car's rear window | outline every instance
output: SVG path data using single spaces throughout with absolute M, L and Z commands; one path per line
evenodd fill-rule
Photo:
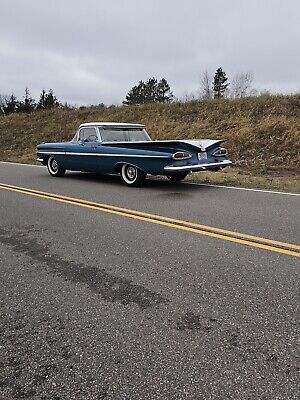
M 123 128 L 116 128 L 114 129 L 110 128 L 108 129 L 102 129 L 100 130 L 101 138 L 103 142 L 111 142 L 115 141 L 119 142 L 128 141 L 147 141 L 151 140 L 145 129 L 133 128 L 129 129 Z
M 102 141 L 105 142 L 118 141 L 126 141 L 126 135 L 125 131 L 119 130 L 104 130 L 104 129 L 100 131 Z

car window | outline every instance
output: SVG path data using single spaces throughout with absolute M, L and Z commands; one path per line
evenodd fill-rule
M 117 141 L 115 142 L 132 141 L 147 141 L 151 140 L 145 129 L 138 128 L 136 129 L 132 128 L 128 129 L 124 128 L 111 128 L 107 129 L 101 129 L 100 134 L 101 134 L 101 138 L 103 142 L 110 142 Z
M 78 140 L 85 142 L 91 142 L 98 141 L 97 132 L 96 134 L 96 129 L 91 127 L 86 127 L 88 128 L 81 128 L 79 132 L 79 135 Z
M 126 133 L 124 130 L 118 129 L 113 129 L 105 130 L 107 129 L 102 129 L 100 132 L 102 141 L 105 142 L 111 142 L 115 141 L 120 142 L 126 141 Z
M 145 129 L 131 129 L 127 131 L 128 135 L 129 142 L 130 141 L 148 141 L 151 139 L 145 130 Z

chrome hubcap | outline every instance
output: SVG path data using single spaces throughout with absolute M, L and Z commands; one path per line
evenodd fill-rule
M 128 167 L 127 170 L 127 175 L 130 180 L 133 180 L 134 179 L 136 175 L 136 171 L 134 167 Z
M 53 159 L 51 163 L 51 170 L 52 168 L 53 172 L 57 172 L 58 168 L 58 162 L 57 164 L 56 160 Z

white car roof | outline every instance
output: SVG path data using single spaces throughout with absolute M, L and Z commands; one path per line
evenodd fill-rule
M 135 128 L 143 128 L 146 126 L 142 124 L 127 123 L 109 122 L 87 122 L 89 123 L 84 123 L 80 125 L 80 129 L 82 127 L 96 126 L 107 127 L 114 127 Z

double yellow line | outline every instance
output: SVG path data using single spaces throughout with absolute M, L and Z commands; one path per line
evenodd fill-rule
M 279 253 L 300 258 L 300 245 L 282 242 L 260 237 L 214 227 L 166 217 L 142 212 L 106 204 L 98 203 L 47 192 L 40 191 L 8 184 L 0 183 L 0 189 L 7 190 L 41 198 L 78 206 L 99 211 L 122 216 L 168 227 L 207 236 L 232 242 L 248 246 Z

